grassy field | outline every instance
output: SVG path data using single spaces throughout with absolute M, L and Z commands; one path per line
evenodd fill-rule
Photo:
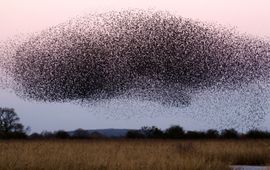
M 26 169 L 37 170 L 42 169 L 47 170 L 90 169 L 94 169 L 103 170 L 107 169 L 114 170 L 131 170 L 135 169 L 164 170 L 176 169 L 183 170 L 218 170 L 229 169 L 228 165 L 237 164 L 262 165 L 270 165 L 270 140 L 215 140 L 186 141 L 160 140 L 67 140 L 29 141 L 0 141 L 0 170 L 11 169 Z

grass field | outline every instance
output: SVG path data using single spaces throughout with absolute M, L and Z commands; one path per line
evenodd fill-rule
M 186 140 L 183 141 L 179 140 L 101 140 L 44 140 L 26 141 L 0 141 L 0 170 L 11 169 L 26 169 L 37 170 L 42 169 L 55 170 L 59 169 L 64 170 L 73 169 L 77 170 L 82 169 L 94 169 L 103 170 L 107 169 L 114 170 L 132 170 L 136 169 L 163 170 L 177 169 L 182 170 L 218 170 L 229 169 L 229 165 L 236 164 L 261 165 L 270 165 L 270 140 L 202 140 L 198 141 Z

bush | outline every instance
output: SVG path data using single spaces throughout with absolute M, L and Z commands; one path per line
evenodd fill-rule
M 80 129 L 78 129 L 74 131 L 72 137 L 72 138 L 79 139 L 85 139 L 90 138 L 90 133 L 86 130 Z
M 95 131 L 91 133 L 89 137 L 92 139 L 103 139 L 108 138 L 99 132 L 97 131 Z
M 69 133 L 63 130 L 60 130 L 54 133 L 55 138 L 63 139 L 67 139 L 71 137 L 70 136 Z
M 28 137 L 31 139 L 42 139 L 43 137 L 41 134 L 37 133 L 33 133 Z
M 55 138 L 54 134 L 51 132 L 47 131 L 43 131 L 42 133 L 41 131 L 41 136 L 46 139 L 50 139 Z
M 261 131 L 256 129 L 255 130 L 251 130 L 247 132 L 244 136 L 244 137 L 249 138 L 257 139 L 270 138 L 270 132 L 265 131 Z
M 165 134 L 166 138 L 174 139 L 178 139 L 183 138 L 185 133 L 182 127 L 178 126 L 171 126 L 170 128 L 166 129 Z
M 2 133 L 1 131 L 0 135 L 0 139 L 23 139 L 27 138 L 27 134 L 23 132 L 8 132 Z
M 239 138 L 239 136 L 238 132 L 234 129 L 226 129 L 222 130 L 221 134 L 221 138 L 228 139 L 234 139 Z
M 164 135 L 163 131 L 156 127 L 157 126 L 148 127 L 144 126 L 146 127 L 142 127 L 141 132 L 142 130 L 142 134 L 146 136 L 148 138 L 163 138 L 164 136 Z
M 145 135 L 139 130 L 129 130 L 126 135 L 127 138 L 131 138 L 136 139 L 145 138 Z
M 207 129 L 205 136 L 206 134 L 206 138 L 219 138 L 219 132 L 218 131 L 213 129 L 209 129 L 208 131 Z
M 206 136 L 205 132 L 195 131 L 189 131 L 185 134 L 185 138 L 188 139 L 202 139 L 206 137 Z

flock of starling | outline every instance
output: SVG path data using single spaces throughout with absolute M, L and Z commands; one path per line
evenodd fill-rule
M 128 10 L 119 12 L 115 11 L 103 13 L 91 14 L 82 17 L 78 17 L 58 25 L 30 35 L 22 41 L 15 37 L 5 48 L 3 53 L 8 56 L 0 64 L 5 75 L 9 77 L 9 86 L 19 96 L 25 99 L 49 102 L 68 102 L 72 101 L 83 102 L 93 102 L 121 97 L 157 102 L 163 105 L 177 107 L 187 106 L 191 104 L 193 94 L 209 89 L 228 90 L 239 90 L 251 84 L 270 81 L 270 43 L 265 40 L 247 35 L 221 26 L 190 20 L 166 12 L 158 11 Z

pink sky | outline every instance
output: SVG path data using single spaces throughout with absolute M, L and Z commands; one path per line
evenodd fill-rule
M 98 11 L 119 10 L 131 8 L 154 9 L 167 10 L 184 17 L 204 21 L 217 23 L 232 27 L 236 26 L 239 31 L 251 34 L 270 38 L 270 0 L 158 0 L 154 1 L 146 0 L 0 0 L 0 42 L 17 34 L 24 33 L 38 32 L 48 27 L 64 22 L 70 18 L 83 15 L 91 12 Z M 81 127 L 86 129 L 97 128 L 139 128 L 145 125 L 157 125 L 158 127 L 165 128 L 172 124 L 179 124 L 188 130 L 199 129 L 216 128 L 214 123 L 212 124 L 199 120 L 194 120 L 190 117 L 188 117 L 189 113 L 199 113 L 204 112 L 203 105 L 207 111 L 209 106 L 204 103 L 215 100 L 216 94 L 211 95 L 197 99 L 195 105 L 185 110 L 171 109 L 155 105 L 152 107 L 144 103 L 119 104 L 119 103 L 99 107 L 87 108 L 66 103 L 56 103 L 52 104 L 48 103 L 41 103 L 25 101 L 19 98 L 14 94 L 4 90 L 0 89 L 0 107 L 3 106 L 15 108 L 24 124 L 31 127 L 32 131 L 51 130 L 63 129 L 70 130 Z M 215 101 L 226 111 L 237 103 L 239 99 L 236 94 L 229 94 L 224 97 L 224 101 Z M 124 115 L 131 115 L 132 119 L 123 119 L 116 120 L 108 119 L 106 114 L 99 113 L 109 113 L 120 112 Z M 145 118 L 141 119 L 132 117 L 137 112 L 161 115 L 165 113 L 169 113 L 176 116 L 161 116 Z M 261 126 L 270 129 L 270 114 L 268 114 L 265 123 Z M 209 108 L 213 115 L 218 113 L 214 106 Z M 99 117 L 93 114 L 98 113 Z M 228 112 L 223 113 L 221 109 L 221 115 Z
M 227 25 L 232 27 L 236 26 L 239 31 L 270 38 L 270 9 L 270 0 L 170 0 L 158 0 L 154 1 L 146 0 L 0 0 L 0 40 L 6 39 L 8 37 L 21 33 L 26 33 L 38 31 L 50 26 L 63 22 L 69 18 L 82 15 L 94 11 L 117 10 L 132 8 L 155 9 L 168 10 L 185 17 L 190 18 Z

